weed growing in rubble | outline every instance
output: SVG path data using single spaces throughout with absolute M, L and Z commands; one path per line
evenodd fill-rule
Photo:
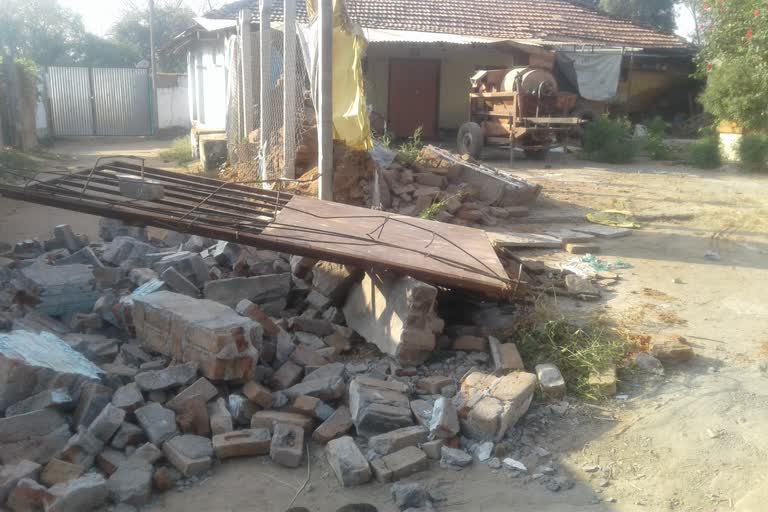
M 175 161 L 179 165 L 184 165 L 194 160 L 190 138 L 185 136 L 175 139 L 172 145 L 169 149 L 160 152 L 159 156 L 166 161 Z
M 441 212 L 446 208 L 447 204 L 447 200 L 442 200 L 437 202 L 433 202 L 430 206 L 425 209 L 419 214 L 419 218 L 430 220 L 434 220 L 440 212 Z
M 590 374 L 602 371 L 617 365 L 626 356 L 628 347 L 625 339 L 608 327 L 596 322 L 583 327 L 576 326 L 562 319 L 540 321 L 522 331 L 517 345 L 524 360 L 531 370 L 538 364 L 549 363 L 555 364 L 561 371 L 569 391 L 584 398 L 595 400 L 607 398 L 597 394 L 593 388 L 589 386 L 588 381 Z
M 400 145 L 397 151 L 397 160 L 402 164 L 409 167 L 415 163 L 423 147 L 422 137 L 423 133 L 422 127 L 418 127 L 410 138 L 404 143 Z

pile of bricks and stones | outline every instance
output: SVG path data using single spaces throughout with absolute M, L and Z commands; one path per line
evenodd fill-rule
M 560 396 L 566 391 L 558 369 L 551 365 L 536 367 L 538 375 L 526 372 L 515 343 L 502 343 L 497 333 L 508 332 L 520 318 L 515 306 L 462 300 L 462 296 L 404 276 L 364 272 L 346 266 L 167 232 L 161 240 L 149 240 L 145 229 L 102 218 L 100 243 L 90 243 L 65 225 L 56 227 L 51 240 L 20 242 L 0 259 L 0 362 L 0 505 L 15 511 L 88 511 L 114 502 L 126 510 L 150 502 L 153 490 L 163 492 L 206 474 L 220 459 L 267 456 L 276 464 L 295 468 L 306 464 L 307 447 L 324 446 L 324 458 L 342 486 L 395 481 L 429 468 L 433 459 L 445 468 L 460 468 L 482 459 L 518 472 L 519 464 L 501 451 L 510 430 L 528 409 L 537 386 L 549 395 Z M 443 359 L 429 358 L 438 350 Z

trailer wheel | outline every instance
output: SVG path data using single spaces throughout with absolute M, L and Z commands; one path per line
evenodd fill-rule
M 467 122 L 462 125 L 459 130 L 457 140 L 457 146 L 460 154 L 468 154 L 473 158 L 479 158 L 484 144 L 482 130 L 479 124 L 472 122 Z

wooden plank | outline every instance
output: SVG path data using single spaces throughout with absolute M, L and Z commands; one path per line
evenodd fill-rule
M 275 221 L 259 235 L 260 239 L 270 239 L 315 252 L 328 259 L 345 262 L 365 268 L 390 269 L 436 285 L 471 290 L 499 298 L 515 295 L 515 289 L 484 232 L 480 230 L 404 216 L 384 213 L 337 203 L 326 202 L 298 196 L 294 196 L 278 215 Z M 525 294 L 524 286 L 517 289 L 517 295 Z

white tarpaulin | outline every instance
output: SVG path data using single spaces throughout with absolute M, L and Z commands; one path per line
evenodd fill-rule
M 568 52 L 558 52 L 557 56 L 560 67 L 563 72 L 578 86 L 579 94 L 585 99 L 595 101 L 608 101 L 614 99 L 617 92 L 623 54 L 617 53 L 590 53 Z

